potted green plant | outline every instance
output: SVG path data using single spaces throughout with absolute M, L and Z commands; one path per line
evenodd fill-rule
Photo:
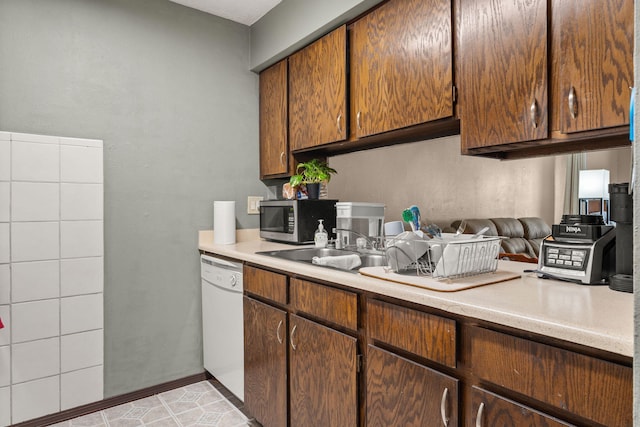
M 320 184 L 329 182 L 332 174 L 337 174 L 336 170 L 328 166 L 327 162 L 317 159 L 313 159 L 307 162 L 302 162 L 297 165 L 296 174 L 291 177 L 289 182 L 292 188 L 295 188 L 305 184 L 309 199 L 317 199 L 319 196 L 319 190 Z

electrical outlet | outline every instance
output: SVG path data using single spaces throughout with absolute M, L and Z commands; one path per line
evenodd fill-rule
M 260 203 L 263 199 L 263 197 L 261 196 L 248 196 L 247 207 L 247 213 L 251 215 L 254 214 L 259 214 L 260 212 Z

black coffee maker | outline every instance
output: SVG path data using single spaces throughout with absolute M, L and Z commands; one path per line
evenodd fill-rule
M 629 183 L 609 184 L 610 204 L 610 219 L 616 223 L 616 273 L 609 278 L 609 287 L 614 290 L 625 292 L 633 292 L 633 199 L 631 194 L 629 194 Z

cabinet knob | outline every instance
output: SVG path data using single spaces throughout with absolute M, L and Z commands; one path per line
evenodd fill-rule
M 572 119 L 576 119 L 577 115 L 577 102 L 575 88 L 572 86 L 569 91 L 568 100 L 568 105 L 570 114 Z
M 281 344 L 283 343 L 283 342 L 282 338 L 280 334 L 281 328 L 283 324 L 283 322 L 281 319 L 278 324 L 276 333 L 278 342 Z
M 530 107 L 530 118 L 533 128 L 537 128 L 538 126 L 538 105 L 536 99 L 534 99 Z
M 280 164 L 283 166 L 285 166 L 285 158 L 286 160 L 285 156 L 286 154 L 283 150 L 280 155 Z
M 441 400 L 440 410 L 441 418 L 444 427 L 447 427 L 449 422 L 449 418 L 447 415 L 447 408 L 448 396 L 449 392 L 448 388 L 444 388 Z
M 337 129 L 339 134 L 343 133 L 342 132 L 341 126 L 342 112 L 340 112 L 337 117 Z
M 358 110 L 356 118 L 357 120 L 357 128 L 360 129 L 361 129 L 361 112 L 359 111 Z
M 291 331 L 290 336 L 290 343 L 293 350 L 295 351 L 297 347 L 296 346 L 294 343 L 294 335 L 297 328 L 297 325 L 294 325 Z
M 475 427 L 482 427 L 483 422 L 482 421 L 483 414 L 484 410 L 484 402 L 481 402 L 477 412 L 476 419 Z

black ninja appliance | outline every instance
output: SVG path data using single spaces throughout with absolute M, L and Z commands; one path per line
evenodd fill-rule
M 575 282 L 588 285 L 598 285 L 607 284 L 615 265 L 615 250 L 616 230 L 613 226 L 605 224 L 601 215 L 563 215 L 561 222 L 552 226 L 552 234 L 543 240 L 540 250 L 538 272 L 541 277 L 547 277 Z

